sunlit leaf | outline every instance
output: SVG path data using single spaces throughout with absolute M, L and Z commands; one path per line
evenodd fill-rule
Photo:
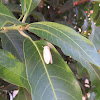
M 28 89 L 30 92 L 30 88 L 27 80 L 26 71 L 24 64 L 22 63 L 13 56 L 12 54 L 1 49 L 0 50 L 0 78 L 2 78 L 2 79 L 7 81 L 11 83 L 19 86 L 24 87 Z

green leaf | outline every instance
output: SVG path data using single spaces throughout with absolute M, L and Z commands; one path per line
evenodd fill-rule
M 19 4 L 12 4 L 14 3 L 10 4 L 12 3 L 5 5 L 9 10 L 15 13 L 22 13 L 21 8 Z
M 94 2 L 93 12 L 92 17 L 95 21 L 95 19 L 96 17 L 99 12 L 99 2 Z
M 20 0 L 22 7 L 21 5 L 22 9 L 22 13 L 24 14 L 26 13 L 29 14 L 36 6 L 37 8 L 37 6 L 41 0 Z
M 16 85 L 27 88 L 29 91 L 30 93 L 30 89 L 27 78 L 26 73 L 25 65 L 15 58 L 12 54 L 1 49 L 0 50 L 0 78 L 2 78 L 4 80 Z
M 24 43 L 24 47 L 25 59 L 27 71 L 28 77 L 29 82 L 31 87 L 32 93 L 32 98 L 35 100 L 60 100 L 58 99 L 67 100 L 82 100 L 82 97 L 80 88 L 78 83 L 75 78 L 73 74 L 66 63 L 65 62 L 54 47 L 53 46 L 53 45 L 43 40 L 34 42 L 30 39 L 27 38 Z M 53 60 L 53 64 L 47 64 L 44 62 L 43 55 L 43 46 L 48 46 L 50 47 Z
M 87 73 L 88 73 L 87 69 L 82 66 L 78 61 L 77 64 L 77 72 L 79 77 L 81 77 Z
M 74 59 L 81 63 L 83 67 L 84 67 L 89 70 L 87 71 L 89 72 L 92 83 L 92 85 L 93 85 L 98 88 L 100 83 L 100 68 L 97 67 L 100 66 L 100 55 L 98 54 L 96 49 L 92 43 L 92 42 L 87 39 L 74 31 L 74 30 L 66 26 L 60 24 L 49 22 L 37 22 L 39 23 L 34 23 L 29 27 L 29 31 L 33 32 L 39 36 L 46 39 L 52 43 L 60 47 L 64 53 L 66 55 L 70 56 Z M 93 65 L 94 63 L 96 65 Z M 99 66 L 94 66 L 97 65 Z M 93 64 L 91 64 L 92 62 Z
M 100 15 L 99 13 L 96 23 L 97 27 L 98 26 L 100 25 Z
M 77 58 L 79 59 L 81 58 L 87 60 L 87 61 L 92 63 L 98 66 L 100 66 L 100 54 L 99 56 L 94 46 L 91 41 L 90 41 L 84 37 L 79 34 L 69 27 L 59 24 L 52 22 L 37 22 L 30 25 L 32 26 L 29 27 L 29 31 L 33 32 L 39 36 L 46 39 L 52 43 L 60 47 L 65 54 L 71 56 L 76 56 L 76 60 Z
M 16 100 L 32 100 L 31 97 L 31 96 L 27 91 L 27 90 L 21 87 L 20 87 L 18 95 L 13 99 Z
M 99 26 L 100 24 L 100 19 L 99 8 L 99 4 L 100 2 L 95 1 L 94 4 L 93 13 L 91 17 L 92 17 L 97 26 Z
M 33 11 L 31 15 L 32 16 L 37 20 L 39 21 L 43 21 L 46 20 L 44 16 L 41 12 Z
M 97 92 L 96 95 L 95 100 L 99 100 L 100 98 L 100 87 L 99 87 Z
M 73 1 L 69 0 L 65 2 L 64 5 L 62 5 L 59 11 L 59 12 L 63 13 L 67 10 L 69 10 L 70 11 L 73 6 Z
M 92 25 L 91 26 L 92 27 L 92 32 L 89 38 L 92 41 L 98 51 L 98 53 L 100 54 L 100 33 L 99 32 L 100 32 L 100 27 L 97 27 L 92 20 Z M 100 90 L 100 86 L 97 88 L 97 91 L 96 91 L 96 98 L 95 99 L 98 100 L 98 98 L 100 98 L 99 94 L 100 94 L 100 91 L 99 91 Z M 100 76 L 100 69 L 97 68 L 96 70 L 98 77 Z M 94 80 L 96 81 L 95 84 L 97 84 L 97 85 L 100 84 L 100 83 L 99 83 L 100 81 L 97 80 Z M 99 79 L 100 80 L 100 79 Z M 96 82 L 97 82 L 97 83 Z
M 100 50 L 100 27 L 95 26 L 94 22 L 92 20 L 92 26 L 91 24 L 92 30 L 92 32 L 89 38 L 90 40 L 95 46 L 97 50 Z
M 11 10 L 7 10 L 9 9 L 1 3 L 0 4 L 0 27 L 1 29 L 4 25 L 8 23 L 12 24 L 21 25 L 19 24 L 24 24 L 26 23 L 22 23 L 16 19 L 14 15 L 9 11 Z
M 6 50 L 10 52 L 21 61 L 23 62 L 24 60 L 23 45 L 23 40 L 26 38 L 24 37 L 17 31 L 10 31 L 6 33 L 1 33 L 0 35 L 2 42 L 3 49 Z

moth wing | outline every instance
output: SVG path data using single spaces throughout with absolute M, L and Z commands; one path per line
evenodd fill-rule
M 50 49 L 48 46 L 44 46 L 43 55 L 45 63 L 47 64 L 51 63 L 51 58 L 52 58 L 51 54 Z
M 53 64 L 52 55 L 51 55 L 50 59 L 50 63 Z M 50 51 L 50 53 L 51 53 L 51 52 Z

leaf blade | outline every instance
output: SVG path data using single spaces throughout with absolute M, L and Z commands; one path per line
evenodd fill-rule
M 23 47 L 23 42 L 25 38 L 26 37 L 24 37 L 21 35 L 20 34 L 18 31 L 10 31 L 6 33 L 1 33 L 0 36 L 1 36 L 2 44 L 3 49 L 9 51 L 10 52 L 21 61 L 24 62 L 24 58 Z
M 100 56 L 97 52 L 97 51 L 93 44 L 88 40 L 84 37 L 80 35 L 70 28 L 69 27 L 54 23 L 50 22 L 38 22 L 40 23 L 35 23 L 31 24 L 30 28 L 29 26 L 29 31 L 30 31 L 43 38 L 48 40 L 50 42 L 56 45 L 61 48 L 64 54 L 68 56 L 70 56 L 77 61 L 81 63 L 83 67 L 84 67 L 89 70 L 87 71 L 89 72 L 92 83 L 92 85 L 96 86 L 96 88 L 98 88 L 100 83 L 100 73 L 99 75 L 100 67 L 99 69 L 100 65 L 99 62 Z M 71 39 L 70 40 L 65 36 L 66 35 L 62 36 L 62 32 L 63 32 L 67 35 L 70 36 Z M 78 45 L 75 45 L 74 42 L 75 41 Z M 58 30 L 62 31 L 61 33 L 57 31 Z M 57 30 L 55 28 L 56 26 Z M 79 45 L 80 47 L 77 46 Z M 91 57 L 91 61 L 90 59 Z M 97 84 L 96 82 L 97 80 Z M 52 27 L 54 28 L 51 28 Z M 51 35 L 52 34 L 54 35 Z M 88 56 L 85 56 L 86 55 Z M 96 61 L 93 61 L 94 60 Z
M 32 40 L 28 39 L 26 39 L 24 43 L 24 47 L 25 59 L 27 70 L 29 82 L 31 86 L 32 91 L 32 95 L 35 100 L 53 100 L 58 100 L 60 97 L 61 95 L 62 99 L 68 98 L 70 100 L 81 100 L 81 94 L 79 86 L 72 73 L 68 66 L 65 63 L 61 57 L 51 44 L 47 42 L 43 41 L 32 42 Z M 41 47 L 46 45 L 48 45 L 51 49 L 52 50 L 51 52 L 53 56 L 53 64 L 45 64 L 43 57 L 43 47 Z M 79 90 L 74 87 L 73 80 Z M 69 87 L 73 87 L 70 91 Z M 74 92 L 77 92 L 77 95 L 72 95 L 76 93 Z M 29 48 L 27 51 L 27 47 Z M 67 77 L 70 76 L 70 78 Z M 64 87 L 63 85 L 64 83 Z M 56 59 L 58 60 L 55 60 Z
M 49 22 L 40 22 L 36 23 L 31 24 L 30 28 L 29 26 L 29 31 L 33 32 L 39 36 L 41 36 L 41 37 L 46 39 L 58 46 L 61 47 L 62 43 L 64 44 L 62 45 L 68 45 L 76 50 L 77 53 L 82 57 L 90 62 L 99 66 L 100 66 L 100 61 L 99 63 L 100 56 L 97 52 L 96 49 L 92 43 L 93 42 L 91 42 L 87 39 L 84 37 L 80 35 L 76 32 L 70 28 L 66 26 L 55 23 Z M 71 52 L 70 53 L 71 55 Z
M 36 6 L 37 8 L 37 6 L 41 0 L 20 0 L 22 7 L 22 12 L 23 14 L 27 13 L 28 15 Z
M 100 50 L 100 44 L 99 46 L 100 41 L 99 39 L 100 35 L 99 33 L 100 31 L 100 27 L 97 27 L 92 20 L 92 26 L 91 24 L 92 30 L 92 32 L 90 36 L 89 37 L 90 41 L 94 44 L 97 50 Z
M 21 99 L 26 100 L 32 100 L 31 97 L 27 91 L 28 90 L 23 89 L 25 88 L 20 87 L 18 95 L 13 99 L 16 100 L 23 100 Z
M 0 56 L 1 54 L 0 59 L 0 78 L 1 78 L 11 83 L 19 86 L 24 87 L 28 89 L 30 92 L 30 89 L 27 79 L 25 67 L 23 63 L 22 63 L 18 60 L 10 53 L 1 49 L 0 50 Z
M 10 13 L 10 10 L 5 6 L 1 3 L 0 4 L 0 28 L 2 28 L 5 24 L 10 23 L 10 24 L 14 24 L 19 25 L 24 24 L 26 23 L 22 23 L 16 19 L 14 15 L 13 15 L 11 11 Z

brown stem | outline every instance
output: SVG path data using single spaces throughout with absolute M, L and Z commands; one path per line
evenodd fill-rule
M 74 1 L 73 6 L 76 6 L 83 3 L 91 1 L 89 0 L 82 0 L 80 1 L 75 2 Z
M 43 2 L 41 4 L 40 11 L 42 12 L 44 4 L 44 0 L 40 1 Z

